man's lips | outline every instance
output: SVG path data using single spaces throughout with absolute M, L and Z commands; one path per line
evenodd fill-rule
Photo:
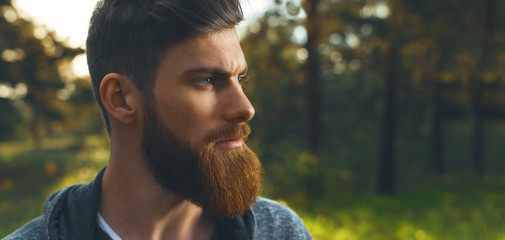
M 239 148 L 243 146 L 243 142 L 241 138 L 235 138 L 233 139 L 229 139 L 221 141 L 216 142 L 216 144 L 215 145 L 220 148 L 228 149 L 232 149 Z

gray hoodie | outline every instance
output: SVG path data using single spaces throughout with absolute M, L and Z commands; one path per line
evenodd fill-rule
M 1 240 L 51 240 L 62 239 L 77 240 L 108 239 L 97 223 L 97 214 L 101 192 L 101 184 L 105 167 L 93 181 L 87 184 L 74 185 L 56 192 L 49 196 L 44 207 L 44 214 L 34 219 L 16 231 Z M 249 212 L 234 219 L 219 219 L 213 239 L 262 240 L 280 240 L 284 239 L 303 240 L 312 238 L 300 218 L 289 208 L 274 201 L 259 197 Z

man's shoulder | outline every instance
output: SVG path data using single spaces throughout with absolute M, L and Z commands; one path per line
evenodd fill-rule
M 46 228 L 43 225 L 43 217 L 41 216 L 32 220 L 14 232 L 2 239 L 3 240 L 40 240 L 47 239 L 47 234 L 45 231 Z
M 273 200 L 261 197 L 259 197 L 256 202 L 253 206 L 252 209 L 255 214 L 255 218 L 273 218 L 277 220 L 283 219 L 288 220 L 299 219 L 298 215 L 291 209 L 285 205 Z
M 50 216 L 58 206 L 61 200 L 68 192 L 73 191 L 81 186 L 83 184 L 77 184 L 58 190 L 54 192 L 49 196 L 47 198 L 44 205 L 44 213 L 38 217 L 33 219 L 15 231 L 3 238 L 2 240 L 19 240 L 23 239 L 32 240 L 36 240 L 49 239 L 49 227 L 48 220 Z
M 254 239 L 312 239 L 302 220 L 300 218 L 292 209 L 278 202 L 268 199 L 259 197 L 251 209 L 254 215 L 255 223 L 255 235 Z

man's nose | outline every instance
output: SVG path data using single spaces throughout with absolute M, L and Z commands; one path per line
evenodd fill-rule
M 252 119 L 255 113 L 255 110 L 251 103 L 243 91 L 242 87 L 239 83 L 235 83 L 229 86 L 224 95 L 225 108 L 223 113 L 225 120 L 230 122 L 237 123 L 246 122 Z

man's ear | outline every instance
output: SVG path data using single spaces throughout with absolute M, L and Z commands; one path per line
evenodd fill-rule
M 137 106 L 139 102 L 139 96 L 138 91 L 139 91 L 130 79 L 124 75 L 113 73 L 108 73 L 102 80 L 100 87 L 100 96 L 104 107 L 107 111 L 110 117 L 123 124 L 132 124 L 136 119 Z

